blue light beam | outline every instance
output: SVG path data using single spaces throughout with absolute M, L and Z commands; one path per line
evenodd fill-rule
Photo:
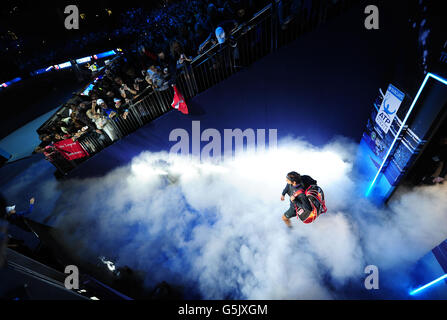
M 444 275 L 429 283 L 417 289 L 410 292 L 410 295 L 414 295 L 427 288 L 434 285 L 435 284 L 447 278 L 447 274 Z
M 423 90 L 426 84 L 430 77 L 434 78 L 445 85 L 447 85 L 447 80 L 444 79 L 432 73 L 428 73 L 423 82 L 415 98 L 406 115 L 398 132 L 381 165 L 376 175 L 368 189 L 366 193 L 366 197 L 369 196 L 384 166 L 387 161 L 390 154 L 400 135 L 405 126 L 407 121 Z

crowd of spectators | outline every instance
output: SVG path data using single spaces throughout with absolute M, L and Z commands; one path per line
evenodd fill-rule
M 34 152 L 43 153 L 51 160 L 51 155 L 55 152 L 54 143 L 68 139 L 75 141 L 85 134 L 91 135 L 98 141 L 105 143 L 119 139 L 119 135 L 114 129 L 112 122 L 120 118 L 126 121 L 129 113 L 128 104 L 141 95 L 142 91 L 165 91 L 175 84 L 178 70 L 191 62 L 193 58 L 208 46 L 217 43 L 223 43 L 222 34 L 228 34 L 233 29 L 251 18 L 257 9 L 264 7 L 269 1 L 258 1 L 248 0 L 211 1 L 187 0 L 169 3 L 166 7 L 153 12 L 146 19 L 146 24 L 132 23 L 124 23 L 123 28 L 134 28 L 140 35 L 133 51 L 129 50 L 127 54 L 116 61 L 106 63 L 102 76 L 97 79 L 88 95 L 76 94 L 66 105 L 66 113 L 58 114 L 58 117 L 46 131 L 40 134 L 41 143 Z M 131 16 L 133 21 L 141 22 L 142 10 L 133 10 Z
M 32 53 L 31 56 L 22 57 L 19 68 L 41 68 L 50 64 L 61 63 L 68 59 L 62 57 L 71 56 L 77 52 L 84 52 L 90 48 L 104 48 L 114 46 L 118 44 L 123 47 L 129 46 L 137 42 L 151 51 L 169 51 L 170 44 L 175 38 L 179 41 L 188 55 L 193 56 L 197 54 L 197 49 L 217 27 L 223 21 L 234 21 L 237 25 L 245 22 L 255 13 L 271 2 L 270 0 L 180 0 L 174 1 L 166 1 L 164 6 L 154 10 L 147 11 L 141 8 L 132 8 L 121 14 L 117 26 L 112 29 L 102 30 L 91 30 L 91 32 L 74 37 L 62 45 L 55 45 L 38 55 L 34 54 L 39 50 L 24 50 Z M 12 45 L 10 49 L 19 48 L 23 51 L 26 46 L 24 39 L 20 39 L 22 44 L 18 47 Z M 231 28 L 231 23 L 226 25 Z
M 114 62 L 107 61 L 101 75 L 96 74 L 97 78 L 87 94 L 79 93 L 69 100 L 61 111 L 40 136 L 41 144 L 34 150 L 38 153 L 44 153 L 48 156 L 54 152 L 53 145 L 57 142 L 68 139 L 76 140 L 86 134 L 93 136 L 96 140 L 105 143 L 119 139 L 119 135 L 114 129 L 111 122 L 121 118 L 126 121 L 129 113 L 127 105 L 145 90 L 159 90 L 167 88 L 169 74 L 163 73 L 155 65 L 151 65 L 147 70 L 137 68 L 137 66 L 125 57 L 120 57 Z M 162 88 L 158 87 L 161 80 Z

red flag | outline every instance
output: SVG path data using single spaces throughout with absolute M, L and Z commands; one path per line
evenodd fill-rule
M 174 98 L 172 104 L 171 104 L 173 108 L 178 110 L 184 114 L 188 114 L 188 108 L 186 103 L 185 102 L 184 98 L 175 85 L 173 85 L 174 91 Z
M 71 139 L 67 139 L 65 140 L 54 143 L 55 148 L 62 154 L 62 156 L 68 160 L 72 160 L 85 157 L 90 155 L 82 148 L 78 141 L 74 141 Z

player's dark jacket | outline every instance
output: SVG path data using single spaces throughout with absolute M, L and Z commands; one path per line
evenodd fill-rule
M 296 206 L 303 209 L 305 211 L 299 215 L 300 220 L 304 221 L 308 218 L 311 213 L 313 209 L 311 204 L 309 200 L 305 194 L 301 193 L 290 205 Z M 313 179 L 309 176 L 302 176 L 302 182 L 304 183 L 294 186 L 287 184 L 282 193 L 283 197 L 287 194 L 291 196 L 300 189 L 306 190 L 310 185 L 316 185 L 317 181 Z

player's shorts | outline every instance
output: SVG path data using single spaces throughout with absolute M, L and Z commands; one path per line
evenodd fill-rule
M 296 217 L 297 214 L 296 213 L 295 206 L 291 203 L 290 202 L 290 206 L 289 208 L 284 214 L 285 217 L 289 219 L 295 217 Z

